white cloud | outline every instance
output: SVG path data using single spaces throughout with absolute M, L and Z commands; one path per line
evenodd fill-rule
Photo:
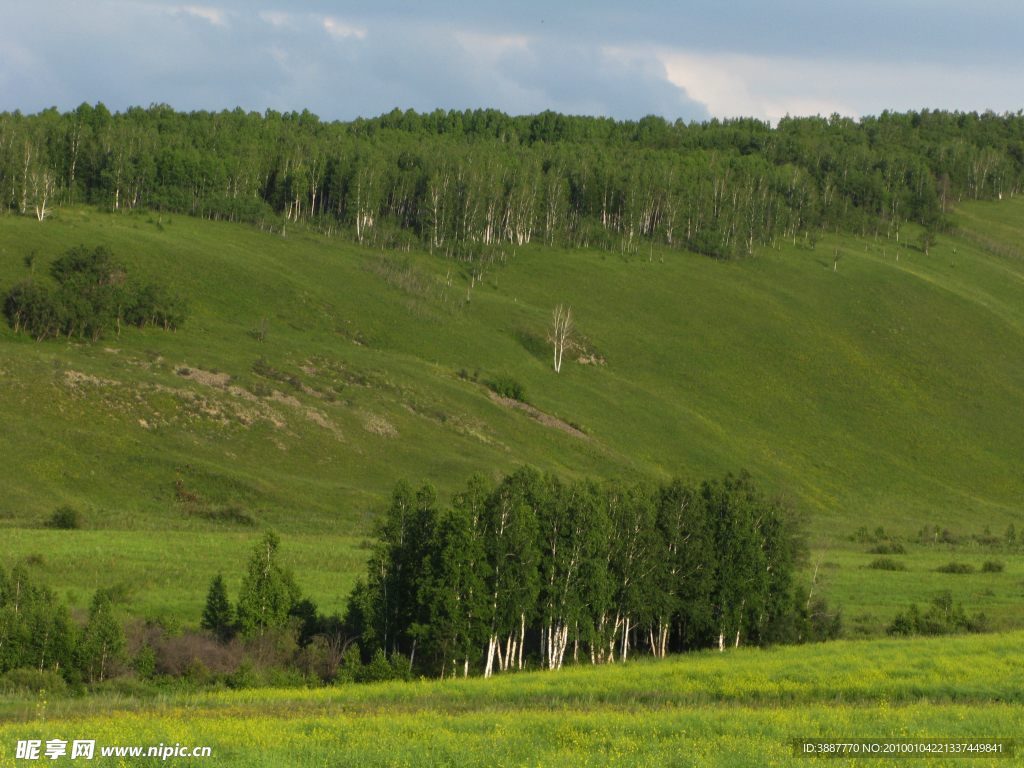
M 227 14 L 222 10 L 213 8 L 190 6 L 181 9 L 191 15 L 203 19 L 216 26 L 228 27 Z
M 293 17 L 289 14 L 283 12 L 261 11 L 258 15 L 260 19 L 275 26 L 279 27 L 290 23 Z
M 323 26 L 331 36 L 337 39 L 343 39 L 353 37 L 360 39 L 364 39 L 367 34 L 366 30 L 354 27 L 338 19 L 330 17 L 325 17 L 322 22 Z
M 809 58 L 755 56 L 733 53 L 697 53 L 677 51 L 664 51 L 659 54 L 670 82 L 685 89 L 692 98 L 706 105 L 710 114 L 720 117 L 751 116 L 776 122 L 785 115 L 839 114 L 852 117 L 876 114 L 886 109 L 901 111 L 924 108 L 1007 111 L 1019 108 L 1012 100 L 1020 97 L 1021 89 L 1012 72 L 994 68 L 953 66 L 929 62 L 879 62 L 871 59 Z
M 498 35 L 488 34 L 475 31 L 460 31 L 454 32 L 454 37 L 470 56 L 478 60 L 492 63 L 507 53 L 515 51 L 526 51 L 529 46 L 529 40 L 526 36 Z

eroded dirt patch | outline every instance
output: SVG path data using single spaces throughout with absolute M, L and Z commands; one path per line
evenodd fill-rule
M 507 407 L 520 409 L 524 411 L 543 425 L 555 428 L 582 439 L 591 439 L 588 435 L 565 422 L 541 411 L 530 405 L 508 398 L 503 397 L 491 392 L 490 396 L 492 400 Z

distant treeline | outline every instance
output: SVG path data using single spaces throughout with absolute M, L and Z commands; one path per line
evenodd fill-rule
M 374 119 L 326 123 L 311 113 L 177 112 L 164 104 L 112 114 L 102 105 L 85 105 L 61 115 L 55 108 L 35 115 L 0 113 L 0 208 L 44 218 L 55 204 L 87 201 L 119 212 L 143 207 L 278 226 L 297 221 L 383 247 L 423 246 L 468 257 L 502 244 L 523 244 L 537 237 L 553 243 L 637 251 L 644 245 L 681 247 L 721 257 L 751 253 L 757 245 L 831 229 L 896 236 L 905 220 L 939 228 L 950 204 L 961 198 L 993 198 L 1017 193 L 1024 177 L 1024 116 L 932 111 L 881 114 L 856 121 L 840 117 L 783 118 L 775 128 L 754 118 L 684 124 L 652 116 L 634 122 L 550 113 L 516 118 L 493 110 L 421 113 L 395 111 Z
M 56 283 L 56 288 L 34 277 L 36 262 L 35 254 L 25 257 L 25 264 L 33 272 L 33 277 L 14 285 L 4 297 L 3 312 L 15 333 L 25 331 L 38 342 L 48 337 L 73 336 L 98 340 L 107 328 L 115 325 L 119 336 L 123 324 L 143 327 L 152 325 L 169 330 L 175 330 L 186 318 L 186 301 L 158 283 L 141 283 L 129 276 L 124 267 L 104 245 L 91 249 L 80 246 L 71 249 L 51 264 L 50 274 Z
M 447 508 L 438 508 L 435 491 L 398 483 L 366 571 L 353 590 L 344 623 L 350 637 L 359 639 L 364 655 L 382 651 L 389 657 L 403 655 L 420 668 L 464 674 L 472 667 L 485 673 L 523 667 L 524 661 L 557 670 L 568 660 L 600 664 L 626 659 L 635 648 L 662 658 L 668 651 L 824 639 L 838 635 L 840 619 L 793 582 L 805 545 L 796 516 L 783 505 L 759 493 L 748 474 L 699 485 L 578 481 L 569 483 L 525 467 L 494 484 L 475 474 Z

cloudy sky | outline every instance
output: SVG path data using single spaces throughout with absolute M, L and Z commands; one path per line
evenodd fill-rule
M 744 116 L 775 120 L 784 115 L 839 114 L 857 117 L 882 111 L 932 108 L 1006 112 L 1024 108 L 1024 4 L 1018 0 L 700 0 L 653 0 L 634 5 L 606 0 L 475 0 L 344 2 L 321 0 L 197 0 L 194 6 L 154 0 L 79 0 L 75 2 L 0 0 L 0 111 L 35 112 L 55 105 L 61 111 L 102 100 L 112 110 L 164 102 L 179 110 L 301 110 L 306 108 L 328 120 L 378 115 L 396 108 L 416 110 L 494 108 L 516 115 L 547 110 L 635 119 L 651 113 L 684 120 Z

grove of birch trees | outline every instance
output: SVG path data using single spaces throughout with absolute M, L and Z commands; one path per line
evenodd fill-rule
M 533 241 L 635 252 L 645 247 L 684 248 L 719 257 L 745 256 L 781 238 L 808 238 L 821 228 L 897 236 L 902 222 L 913 221 L 938 229 L 951 205 L 961 198 L 995 198 L 1018 193 L 1024 173 L 1024 115 L 933 111 L 889 113 L 856 121 L 840 117 L 783 118 L 776 127 L 750 118 L 685 124 L 651 116 L 635 122 L 545 113 L 517 118 L 492 110 L 422 113 L 396 111 L 373 119 L 326 123 L 311 113 L 177 112 L 163 104 L 112 114 L 105 106 L 85 104 L 62 115 L 54 108 L 34 115 L 0 112 L 0 211 L 45 219 L 67 203 L 88 202 L 117 213 L 149 208 L 247 222 L 281 231 L 294 222 L 374 246 L 398 248 L 423 247 L 468 259 L 503 245 L 514 247 Z
M 353 589 L 344 623 L 365 654 L 405 655 L 418 668 L 443 674 L 468 674 L 471 668 L 488 675 L 532 665 L 555 671 L 568 663 L 606 664 L 628 659 L 637 652 L 662 657 L 673 651 L 827 639 L 839 632 L 838 616 L 796 584 L 794 574 L 806 550 L 796 515 L 783 504 L 760 493 L 747 473 L 695 486 L 682 483 L 566 481 L 525 467 L 493 483 L 475 474 L 447 506 L 439 507 L 434 489 L 399 482 L 377 532 L 366 575 Z

